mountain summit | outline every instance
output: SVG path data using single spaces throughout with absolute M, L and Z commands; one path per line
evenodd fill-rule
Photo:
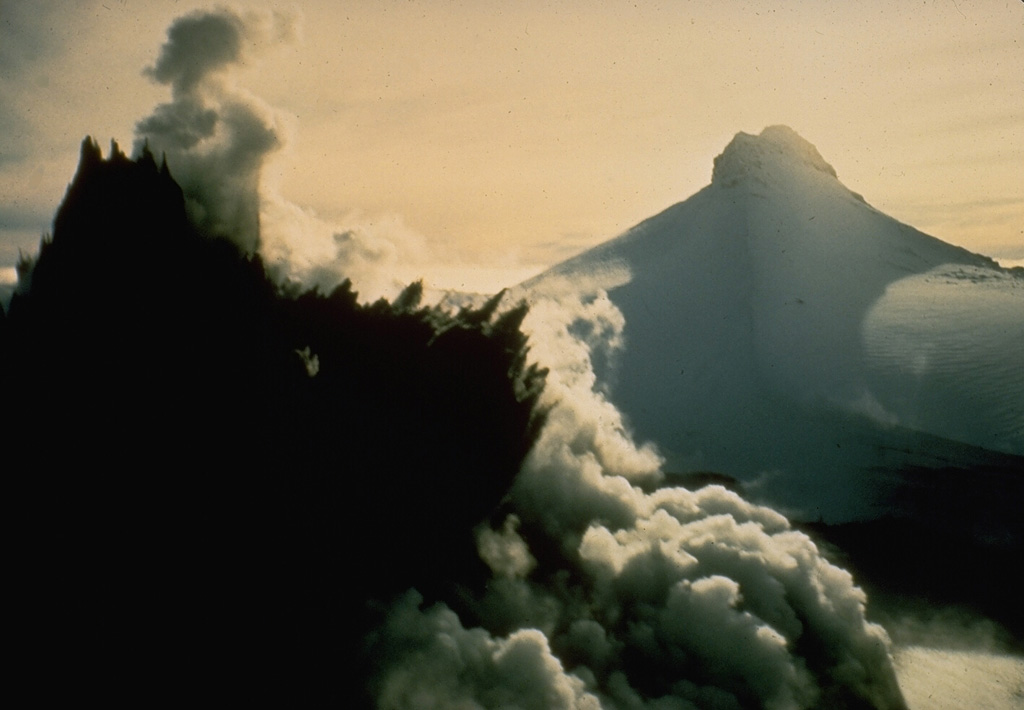
M 732 186 L 745 177 L 759 178 L 779 171 L 781 165 L 789 164 L 801 168 L 811 168 L 836 178 L 837 174 L 833 167 L 825 161 L 815 147 L 786 125 L 776 125 L 765 128 L 758 137 L 742 132 L 738 133 L 721 154 L 715 158 L 712 183 L 723 186 Z
M 625 413 L 639 438 L 655 441 L 672 471 L 714 470 L 757 484 L 773 503 L 815 518 L 850 519 L 874 514 L 888 494 L 869 480 L 882 468 L 897 465 L 924 465 L 1010 454 L 1018 464 L 1024 451 L 1024 278 L 989 259 L 931 237 L 876 210 L 842 184 L 814 146 L 785 126 L 772 126 L 757 136 L 739 133 L 715 160 L 712 184 L 686 200 L 525 283 L 521 288 L 535 299 L 571 288 L 602 288 L 625 318 L 623 347 L 598 374 L 612 401 Z

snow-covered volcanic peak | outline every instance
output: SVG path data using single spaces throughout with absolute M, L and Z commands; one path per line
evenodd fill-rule
M 554 267 L 523 285 L 513 297 L 560 298 L 565 292 L 605 294 L 624 322 L 620 344 L 606 363 L 597 356 L 597 384 L 623 413 L 640 439 L 656 442 L 671 471 L 715 470 L 751 481 L 773 471 L 773 502 L 843 517 L 862 513 L 874 503 L 863 471 L 887 464 L 884 451 L 910 448 L 896 432 L 904 430 L 1016 455 L 1024 451 L 1023 381 L 1014 374 L 1024 351 L 1022 280 L 988 259 L 925 234 L 878 211 L 843 185 L 815 147 L 785 126 L 773 126 L 756 136 L 739 133 L 715 161 L 713 184 L 618 236 Z M 958 279 L 956 290 L 939 275 L 969 270 L 973 280 Z M 902 316 L 930 324 L 929 329 L 897 323 Z M 850 478 L 845 485 L 837 479 L 843 470 Z
M 752 177 L 764 181 L 767 177 L 780 173 L 780 167 L 793 167 L 810 168 L 836 178 L 837 174 L 833 167 L 825 161 L 815 147 L 786 125 L 774 125 L 766 128 L 757 136 L 741 132 L 736 135 L 721 154 L 714 159 L 712 184 L 731 187 L 745 177 Z

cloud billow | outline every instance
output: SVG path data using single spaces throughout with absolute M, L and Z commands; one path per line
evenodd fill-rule
M 145 71 L 153 80 L 171 87 L 172 101 L 157 106 L 151 115 L 136 123 L 137 151 L 145 142 L 156 155 L 164 154 L 185 192 L 191 220 L 208 235 L 230 239 L 247 253 L 255 253 L 259 246 L 261 171 L 268 157 L 285 145 L 285 133 L 280 116 L 266 103 L 237 85 L 231 71 L 259 57 L 270 46 L 293 39 L 297 31 L 296 19 L 279 14 L 250 12 L 240 13 L 223 9 L 186 15 L 173 23 L 156 63 Z
M 692 490 L 662 486 L 661 460 L 654 448 L 634 446 L 626 423 L 595 387 L 591 361 L 622 341 L 622 317 L 602 292 L 583 297 L 534 298 L 526 324 L 538 361 L 553 364 L 541 404 L 547 411 L 545 425 L 514 486 L 502 530 L 483 529 L 477 537 L 480 551 L 495 577 L 467 615 L 481 625 L 475 631 L 443 605 L 423 607 L 416 595 L 403 597 L 375 638 L 382 659 L 373 682 L 381 708 L 448 707 L 460 703 L 494 709 L 513 697 L 523 708 L 691 709 L 871 707 L 905 708 L 891 663 L 887 633 L 865 619 L 866 596 L 848 573 L 828 562 L 808 536 L 792 529 L 787 518 L 716 485 Z M 517 673 L 531 679 L 528 690 L 506 668 L 511 647 L 526 666 Z
M 173 22 L 156 62 L 144 72 L 151 78 L 171 88 L 172 100 L 157 106 L 136 124 L 135 154 L 146 145 L 157 156 L 165 155 L 171 171 L 184 190 L 190 220 L 204 235 L 231 240 L 246 254 L 258 253 L 277 279 L 289 280 L 327 292 L 348 279 L 364 301 L 397 297 L 409 277 L 396 277 L 396 267 L 426 263 L 430 258 L 423 239 L 395 215 L 371 219 L 351 214 L 343 224 L 333 224 L 285 197 L 262 179 L 267 160 L 287 147 L 287 121 L 282 112 L 237 83 L 238 69 L 255 63 L 274 48 L 297 40 L 300 24 L 298 17 L 277 13 L 220 9 L 194 12 Z
M 171 85 L 176 93 L 191 93 L 212 72 L 243 60 L 243 43 L 248 25 L 241 16 L 226 10 L 198 13 L 181 18 L 173 23 L 168 32 L 168 38 L 155 65 L 146 70 L 147 74 L 160 83 Z

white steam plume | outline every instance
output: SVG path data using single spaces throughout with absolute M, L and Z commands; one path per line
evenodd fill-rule
M 395 294 L 418 274 L 408 268 L 399 276 L 395 270 L 401 265 L 423 264 L 427 260 L 425 241 L 393 216 L 373 221 L 354 217 L 345 225 L 331 224 L 283 197 L 266 178 L 267 161 L 287 145 L 288 117 L 239 85 L 236 75 L 240 68 L 254 62 L 275 46 L 298 40 L 299 18 L 280 13 L 218 9 L 185 15 L 173 23 L 155 64 L 145 71 L 152 79 L 171 88 L 171 101 L 157 106 L 151 115 L 137 122 L 135 151 L 140 151 L 146 142 L 155 156 L 165 155 L 172 174 L 185 192 L 190 218 L 208 236 L 231 239 L 247 254 L 259 252 L 274 275 L 328 291 L 345 278 L 350 278 L 364 301 Z
M 279 116 L 268 105 L 236 84 L 230 71 L 254 59 L 268 46 L 294 37 L 297 29 L 294 19 L 278 14 L 250 12 L 243 14 L 224 9 L 190 14 L 176 20 L 168 30 L 168 37 L 155 64 L 145 72 L 156 81 L 171 87 L 172 101 L 156 107 L 153 113 L 137 123 L 138 142 L 147 141 L 157 155 L 163 152 L 186 195 L 191 218 L 203 231 L 213 236 L 229 238 L 249 253 L 256 251 L 259 237 L 260 175 L 266 158 L 284 144 L 284 132 Z
M 405 224 L 401 217 L 392 215 L 372 220 L 358 214 L 349 215 L 342 226 L 325 221 L 310 210 L 289 201 L 270 189 L 264 189 L 261 210 L 262 242 L 260 252 L 273 274 L 326 292 L 346 278 L 351 280 L 362 301 L 371 301 L 381 297 L 392 298 L 411 282 L 422 275 L 416 268 L 430 262 L 431 256 L 425 239 Z
M 865 596 L 847 573 L 827 562 L 807 535 L 792 530 L 785 517 L 715 485 L 701 489 L 659 488 L 661 459 L 651 446 L 636 447 L 620 414 L 595 387 L 591 357 L 622 342 L 623 318 L 601 290 L 581 299 L 564 293 L 534 299 L 524 328 L 530 333 L 535 359 L 551 368 L 543 403 L 551 409 L 545 427 L 512 492 L 513 512 L 500 532 L 485 530 L 478 537 L 481 555 L 495 573 L 478 611 L 488 629 L 465 629 L 454 613 L 441 605 L 420 611 L 416 595 L 403 598 L 377 640 L 389 661 L 381 667 L 375 685 L 381 707 L 659 708 L 802 708 L 839 706 L 852 698 L 876 708 L 905 708 L 895 677 L 885 630 L 865 620 Z

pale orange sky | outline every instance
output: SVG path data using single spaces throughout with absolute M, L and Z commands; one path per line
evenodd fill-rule
M 327 2 L 299 3 L 245 3 L 300 15 L 300 39 L 273 49 L 236 78 L 240 85 L 278 110 L 291 138 L 265 174 L 287 198 L 333 220 L 358 212 L 369 219 L 398 218 L 448 262 L 474 262 L 481 268 L 523 270 L 553 263 L 611 237 L 709 183 L 713 159 L 737 131 L 754 132 L 784 122 L 816 146 L 845 184 L 882 211 L 949 242 L 997 257 L 1024 259 L 1024 4 L 1020 0 L 814 3 L 810 2 Z M 75 168 L 79 140 L 87 133 L 131 146 L 134 123 L 168 98 L 166 87 L 153 85 L 140 71 L 155 60 L 172 19 L 209 3 L 117 0 L 71 3 L 0 0 L 0 267 L 11 265 L 19 247 L 33 250 Z

